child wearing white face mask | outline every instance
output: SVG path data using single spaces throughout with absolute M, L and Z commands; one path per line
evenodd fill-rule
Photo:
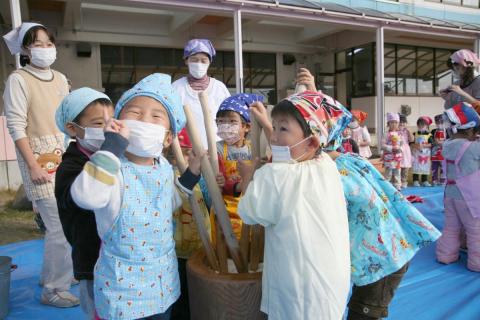
M 305 91 L 288 97 L 273 108 L 272 113 L 273 124 L 269 122 L 266 110 L 259 102 L 252 104 L 250 108 L 266 132 L 272 145 L 273 163 L 267 164 L 256 171 L 252 181 L 253 166 L 240 165 L 243 195 L 239 203 L 238 212 L 244 223 L 265 226 L 265 246 L 261 309 L 271 319 L 341 319 L 344 313 L 350 286 L 350 261 L 349 238 L 346 203 L 340 176 L 334 161 L 322 150 L 332 139 L 336 139 L 342 132 L 350 115 L 343 106 L 320 92 Z
M 238 238 L 240 238 L 242 222 L 237 212 L 237 207 L 241 192 L 240 186 L 241 178 L 237 168 L 239 160 L 250 164 L 252 157 L 251 143 L 246 137 L 250 129 L 250 122 L 249 105 L 257 101 L 262 101 L 264 97 L 253 94 L 245 94 L 241 93 L 230 97 L 224 100 L 220 106 L 216 116 L 217 130 L 217 134 L 222 140 L 217 143 L 217 150 L 220 170 L 224 179 L 218 179 L 226 206 L 234 232 Z M 215 229 L 213 226 L 211 234 L 215 234 Z M 212 225 L 214 225 L 213 216 L 212 214 Z
M 107 113 L 109 117 L 113 117 L 114 109 L 109 97 L 104 94 L 89 88 L 82 88 L 73 91 L 63 100 L 56 112 L 56 119 L 57 127 L 63 132 L 75 140 L 70 143 L 62 158 L 62 162 L 57 170 L 55 185 L 55 194 L 60 218 L 65 236 L 72 247 L 72 253 L 73 269 L 75 278 L 80 281 L 80 304 L 88 319 L 94 319 L 93 274 L 94 266 L 97 260 L 100 249 L 100 240 L 98 234 L 93 211 L 85 210 L 76 205 L 71 196 L 70 189 L 77 176 L 82 172 L 84 166 L 93 154 L 99 150 L 104 141 L 104 114 Z
M 94 211 L 99 235 L 103 241 L 94 274 L 94 287 L 95 307 L 100 319 L 169 319 L 172 305 L 180 296 L 180 287 L 173 235 L 173 211 L 182 204 L 175 185 L 183 192 L 191 193 L 200 176 L 200 157 L 193 154 L 189 157 L 189 169 L 180 177 L 175 180 L 173 168 L 162 155 L 163 148 L 170 145 L 173 138 L 185 125 L 185 115 L 178 96 L 173 93 L 169 75 L 151 74 L 123 94 L 115 108 L 115 116 L 120 120 L 108 119 L 106 114 L 105 140 L 100 149 L 91 158 L 73 184 L 70 192 L 73 200 L 79 207 Z

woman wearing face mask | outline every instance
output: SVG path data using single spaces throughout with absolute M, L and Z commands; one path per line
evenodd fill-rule
M 41 303 L 58 307 L 72 307 L 79 304 L 78 298 L 72 295 L 69 291 L 73 275 L 72 270 L 71 249 L 64 235 L 60 221 L 54 193 L 55 172 L 64 150 L 64 135 L 60 132 L 55 123 L 55 111 L 62 100 L 68 93 L 67 81 L 64 75 L 49 68 L 56 58 L 55 39 L 45 26 L 35 23 L 24 23 L 3 37 L 12 55 L 20 53 L 28 55 L 30 62 L 24 67 L 13 72 L 7 80 L 3 97 L 8 129 L 15 143 L 18 161 L 27 197 L 31 200 L 39 212 L 46 227 L 44 260 L 40 282 L 44 287 L 41 298 Z
M 453 72 L 454 84 L 440 91 L 441 97 L 445 100 L 444 107 L 445 109 L 449 109 L 455 105 L 462 102 L 473 103 L 480 98 L 480 77 L 475 69 L 480 64 L 480 60 L 475 53 L 467 49 L 461 49 L 452 54 L 447 63 L 450 68 Z
M 208 76 L 207 71 L 215 56 L 216 52 L 211 42 L 206 39 L 192 39 L 185 45 L 183 58 L 189 70 L 189 74 L 185 77 L 180 78 L 172 84 L 174 90 L 180 96 L 181 100 L 184 105 L 189 105 L 196 121 L 196 125 L 199 129 L 203 146 L 207 149 L 208 145 L 202 110 L 198 96 L 199 92 L 206 92 L 208 96 L 208 101 L 212 119 L 214 120 L 220 104 L 231 95 L 225 85 L 220 81 Z M 215 122 L 211 127 L 216 128 Z

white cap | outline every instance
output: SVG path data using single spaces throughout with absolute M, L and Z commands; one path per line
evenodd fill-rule
M 8 48 L 12 55 L 14 55 L 22 52 L 22 44 L 26 33 L 32 28 L 36 26 L 41 26 L 45 28 L 42 24 L 35 23 L 25 22 L 5 35 L 3 37 Z

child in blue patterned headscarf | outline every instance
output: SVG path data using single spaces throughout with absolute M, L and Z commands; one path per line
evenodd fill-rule
M 240 238 L 242 222 L 237 213 L 237 207 L 241 192 L 240 187 L 241 178 L 237 168 L 239 161 L 251 162 L 252 156 L 251 144 L 247 137 L 250 127 L 250 119 L 249 106 L 257 101 L 262 101 L 263 97 L 258 95 L 241 93 L 227 98 L 221 103 L 216 115 L 217 134 L 222 140 L 217 142 L 217 149 L 220 171 L 222 175 L 220 179 L 220 185 L 233 230 L 237 237 Z M 215 237 L 215 228 L 212 228 L 212 233 Z M 213 219 L 214 215 L 211 215 L 213 226 L 215 221 Z
M 173 137 L 185 126 L 185 115 L 179 98 L 172 89 L 170 76 L 162 74 L 151 74 L 123 94 L 116 106 L 115 113 L 118 120 L 106 118 L 105 140 L 100 149 L 91 158 L 73 184 L 71 190 L 72 198 L 79 207 L 94 211 L 99 235 L 102 241 L 101 251 L 95 269 L 95 283 L 94 290 L 96 311 L 101 319 L 136 319 L 154 316 L 159 319 L 169 319 L 171 306 L 179 298 L 180 288 L 173 235 L 172 212 L 182 203 L 174 186 L 189 194 L 199 179 L 200 157 L 193 155 L 189 158 L 189 169 L 175 181 L 172 167 L 162 155 L 163 148 L 170 146 Z

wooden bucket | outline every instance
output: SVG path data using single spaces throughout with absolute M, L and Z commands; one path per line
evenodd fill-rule
M 208 267 L 205 254 L 203 250 L 199 250 L 190 257 L 187 263 L 187 274 L 191 320 L 234 320 L 238 319 L 261 320 L 267 319 L 266 315 L 260 311 L 262 276 L 262 272 L 237 274 L 225 273 L 217 273 Z

